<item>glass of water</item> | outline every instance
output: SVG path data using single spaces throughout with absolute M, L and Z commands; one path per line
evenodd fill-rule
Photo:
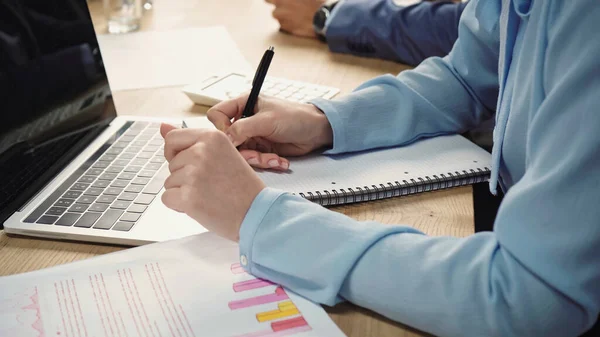
M 126 33 L 138 30 L 140 26 L 140 22 L 142 14 L 142 0 L 103 0 L 104 10 L 105 15 L 108 22 L 108 29 L 109 33 L 116 34 Z

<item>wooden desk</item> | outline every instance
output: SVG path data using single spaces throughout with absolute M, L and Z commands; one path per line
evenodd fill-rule
M 329 53 L 325 45 L 315 40 L 293 37 L 278 32 L 278 24 L 271 18 L 269 5 L 260 0 L 204 0 L 200 1 L 178 0 L 155 0 L 155 9 L 144 17 L 142 27 L 144 31 L 177 29 L 198 26 L 225 25 L 248 61 L 255 65 L 270 44 L 277 48 L 277 61 L 272 64 L 270 75 L 334 86 L 347 93 L 364 81 L 384 73 L 397 73 L 407 68 L 396 63 Z M 450 190 L 427 193 L 420 195 L 334 208 L 333 210 L 346 214 L 358 220 L 371 220 L 389 224 L 409 224 L 431 235 L 467 236 L 473 233 L 472 191 L 469 186 Z M 10 237 L 0 231 L 0 275 L 16 274 L 61 264 L 123 249 L 123 247 Z M 114 93 L 119 113 L 158 116 L 202 116 L 207 109 L 193 104 L 176 87 L 118 92 Z M 349 304 L 345 304 L 332 308 L 327 308 L 329 315 L 349 337 L 369 336 L 419 336 L 423 334 L 406 327 L 390 321 L 376 314 Z M 104 33 L 105 27 L 101 13 L 101 1 L 91 0 L 90 5 L 97 30 Z M 214 47 L 207 45 L 207 52 Z

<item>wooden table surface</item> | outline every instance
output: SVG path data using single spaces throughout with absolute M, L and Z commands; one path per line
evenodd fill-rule
M 154 31 L 221 25 L 225 26 L 250 64 L 256 64 L 268 46 L 273 45 L 277 50 L 277 61 L 272 64 L 269 75 L 337 87 L 345 94 L 367 79 L 386 73 L 395 74 L 409 67 L 391 62 L 330 53 L 325 45 L 315 40 L 295 37 L 278 32 L 278 24 L 271 16 L 271 7 L 262 0 L 154 0 L 154 9 L 144 15 L 141 30 Z M 332 208 L 358 220 L 376 221 L 387 224 L 404 224 L 413 226 L 430 235 L 456 236 L 463 237 L 473 234 L 473 211 L 471 186 L 418 195 Z M 123 249 L 115 246 L 12 237 L 0 230 L 0 276 L 26 272 L 74 261 Z M 162 88 L 114 92 L 115 100 L 120 114 L 178 117 L 203 116 L 207 108 L 192 104 L 178 87 Z M 347 303 L 326 309 L 330 316 L 348 337 L 371 336 L 420 336 L 424 334 L 408 327 L 388 320 L 379 315 Z M 90 0 L 90 6 L 97 31 L 104 34 L 106 27 L 101 11 L 101 0 Z

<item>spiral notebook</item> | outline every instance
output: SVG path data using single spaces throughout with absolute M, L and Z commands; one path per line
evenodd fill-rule
M 450 135 L 421 140 L 407 146 L 341 155 L 330 155 L 314 154 L 306 157 L 290 158 L 290 171 L 286 173 L 279 173 L 271 171 L 262 171 L 258 174 L 268 186 L 288 191 L 325 206 L 344 204 L 402 196 L 483 182 L 489 180 L 491 155 L 460 135 Z
M 326 155 L 317 153 L 301 157 L 290 157 L 290 172 L 278 172 L 267 170 L 258 170 L 258 174 L 267 186 L 290 192 L 325 206 L 330 206 L 395 197 L 473 184 L 487 181 L 490 175 L 491 157 L 489 153 L 460 135 L 448 135 L 423 139 L 405 146 L 338 155 Z M 215 128 L 205 117 L 185 119 L 187 126 L 193 128 Z

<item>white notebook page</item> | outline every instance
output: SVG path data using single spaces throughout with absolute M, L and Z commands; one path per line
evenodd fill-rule
M 336 189 L 336 190 L 360 187 L 400 182 L 430 178 L 436 176 L 460 173 L 472 170 L 485 169 L 491 167 L 491 155 L 461 136 L 452 135 L 425 139 L 403 147 L 391 148 L 365 152 L 337 155 L 314 155 L 298 158 L 290 158 L 290 171 L 285 173 L 279 173 L 271 171 L 263 171 L 258 174 L 268 186 L 296 193 L 303 193 Z

